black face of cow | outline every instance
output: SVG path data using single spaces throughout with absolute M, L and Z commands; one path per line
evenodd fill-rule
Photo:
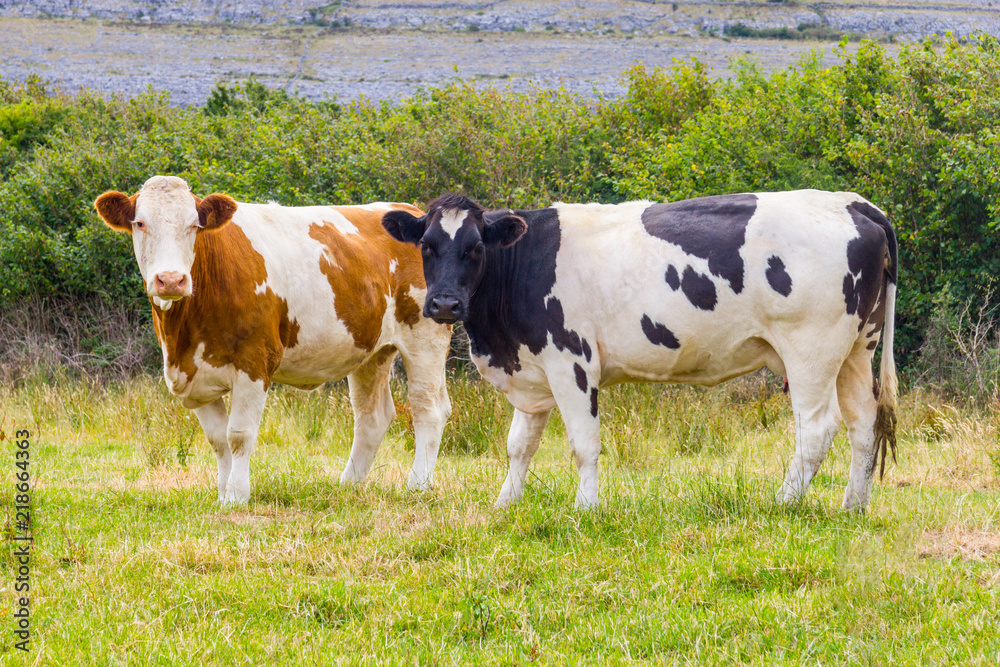
M 525 233 L 527 226 L 523 219 L 509 211 L 490 213 L 469 199 L 455 195 L 446 195 L 432 202 L 426 215 L 418 219 L 405 211 L 392 211 L 383 216 L 383 225 L 394 238 L 421 246 L 427 292 L 423 315 L 440 323 L 451 323 L 467 319 L 469 310 L 469 301 L 483 278 L 487 252 L 512 245 Z
M 460 224 L 452 239 L 440 224 L 431 225 L 420 241 L 424 273 L 428 291 L 424 308 L 424 315 L 438 322 L 453 322 L 467 318 L 469 297 L 478 285 L 482 275 L 485 247 L 477 226 L 471 221 Z M 473 218 L 473 211 L 462 211 L 465 218 Z

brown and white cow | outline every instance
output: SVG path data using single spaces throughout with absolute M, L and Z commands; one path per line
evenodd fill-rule
M 424 314 L 440 322 L 465 321 L 475 364 L 484 376 L 503 391 L 516 409 L 508 440 L 510 470 L 497 502 L 500 506 L 521 498 L 528 467 L 552 408 L 559 406 L 581 475 L 576 503 L 583 508 L 598 503 L 599 387 L 622 382 L 651 381 L 711 385 L 765 366 L 789 379 L 797 445 L 780 496 L 787 500 L 803 495 L 824 458 L 842 421 L 846 421 L 852 450 L 850 477 L 843 499 L 846 508 L 865 507 L 879 455 L 895 447 L 894 430 L 896 386 L 892 347 L 897 261 L 895 233 L 883 213 L 857 194 L 805 191 L 730 195 L 667 203 L 639 201 L 615 205 L 558 203 L 536 211 L 488 211 L 462 196 L 448 195 L 431 202 L 427 215 L 419 217 L 407 211 L 389 211 L 382 222 L 395 238 L 421 245 L 428 291 Z M 872 355 L 884 332 L 880 391 L 873 391 Z
M 450 404 L 445 385 L 445 364 L 452 327 L 421 317 L 425 290 L 418 250 L 389 237 L 380 224 L 383 213 L 395 210 L 421 215 L 419 209 L 403 204 L 295 207 L 239 203 L 220 193 L 198 199 L 180 177 L 152 176 L 134 196 L 109 190 L 94 203 L 106 225 L 131 235 L 138 264 L 152 305 L 154 324 L 164 357 L 164 374 L 170 391 L 194 410 L 217 456 L 219 501 L 225 503 L 248 501 L 250 494 L 249 461 L 254 448 L 269 386 L 276 381 L 306 390 L 347 376 L 355 420 L 353 445 L 340 482 L 363 482 L 395 412 L 389 385 L 391 366 L 398 350 L 406 367 L 415 434 L 415 456 L 408 487 L 421 489 L 429 486 Z M 229 415 L 221 397 L 232 392 Z

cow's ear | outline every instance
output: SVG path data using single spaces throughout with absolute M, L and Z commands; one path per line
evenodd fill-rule
M 399 241 L 418 245 L 426 230 L 426 215 L 419 218 L 404 210 L 393 210 L 385 214 L 382 219 L 382 225 L 391 236 Z
M 482 236 L 484 244 L 488 246 L 499 246 L 505 248 L 514 244 L 527 232 L 527 223 L 523 218 L 510 212 L 500 214 L 488 214 L 484 218 L 484 227 Z
M 135 201 L 138 195 L 129 196 L 117 191 L 107 191 L 97 198 L 94 205 L 105 224 L 116 231 L 131 234 L 132 230 L 132 223 L 135 218 Z
M 230 221 L 237 208 L 237 203 L 229 196 L 222 194 L 210 194 L 196 204 L 199 218 L 199 225 L 202 229 L 209 230 L 219 229 Z

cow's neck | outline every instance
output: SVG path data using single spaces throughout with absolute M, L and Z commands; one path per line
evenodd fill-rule
M 188 297 L 171 303 L 167 309 L 162 308 L 150 299 L 156 332 L 161 344 L 171 351 L 176 348 L 179 340 L 179 334 L 189 319 L 186 315 L 188 310 L 188 302 L 194 297 Z
M 229 294 L 231 299 L 237 297 L 236 282 L 252 278 L 244 276 L 246 257 L 225 251 L 233 246 L 232 239 L 245 236 L 232 223 L 217 231 L 209 232 L 199 232 L 195 245 L 195 256 L 191 271 L 194 294 L 171 303 L 165 310 L 152 302 L 152 309 L 157 335 L 170 360 L 198 345 L 203 330 L 217 329 L 225 325 L 226 311 L 231 310 L 221 297 Z
M 468 318 L 466 322 L 473 353 L 479 356 L 490 356 L 489 364 L 511 372 L 518 368 L 518 351 L 522 343 L 536 354 L 546 343 L 547 335 L 545 321 L 546 300 L 555 282 L 555 259 L 560 243 L 560 233 L 557 215 L 553 209 L 544 209 L 536 211 L 517 211 L 528 222 L 528 230 L 518 242 L 507 248 L 487 249 L 484 264 L 484 273 L 477 289 L 470 298 Z
M 517 263 L 517 255 L 510 249 L 487 249 L 484 261 L 484 271 L 481 282 L 475 292 L 470 296 L 468 317 L 465 323 L 465 327 L 470 339 L 470 346 L 473 354 L 479 356 L 496 357 L 495 353 L 505 347 L 505 341 L 510 338 L 510 332 L 516 312 L 506 295 L 510 290 L 506 276 L 510 275 Z M 491 358 L 490 365 L 498 365 Z

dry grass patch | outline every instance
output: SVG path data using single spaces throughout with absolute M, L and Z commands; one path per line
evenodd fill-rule
M 119 491 L 146 490 L 164 491 L 190 489 L 211 489 L 215 487 L 216 479 L 216 473 L 205 468 L 183 468 L 176 466 L 158 466 L 145 469 L 137 480 L 129 481 L 119 478 L 114 478 L 108 487 Z
M 897 486 L 928 485 L 975 489 L 996 488 L 1000 475 L 1000 458 L 1000 412 L 995 405 L 985 409 L 962 409 L 926 392 L 916 391 L 904 397 L 899 410 L 902 427 L 900 431 L 906 442 L 901 446 L 900 457 L 904 461 L 895 477 Z
M 1000 551 L 1000 531 L 991 531 L 962 528 L 939 530 L 925 530 L 921 535 L 918 541 L 918 553 L 923 558 L 933 557 L 942 558 L 952 558 L 957 557 L 963 560 L 980 561 L 995 559 Z
M 297 520 L 309 520 L 313 516 L 294 509 L 276 507 L 258 504 L 251 509 L 241 509 L 231 510 L 223 508 L 215 514 L 214 521 L 220 524 L 227 524 L 237 526 L 250 526 L 278 522 L 291 522 Z

